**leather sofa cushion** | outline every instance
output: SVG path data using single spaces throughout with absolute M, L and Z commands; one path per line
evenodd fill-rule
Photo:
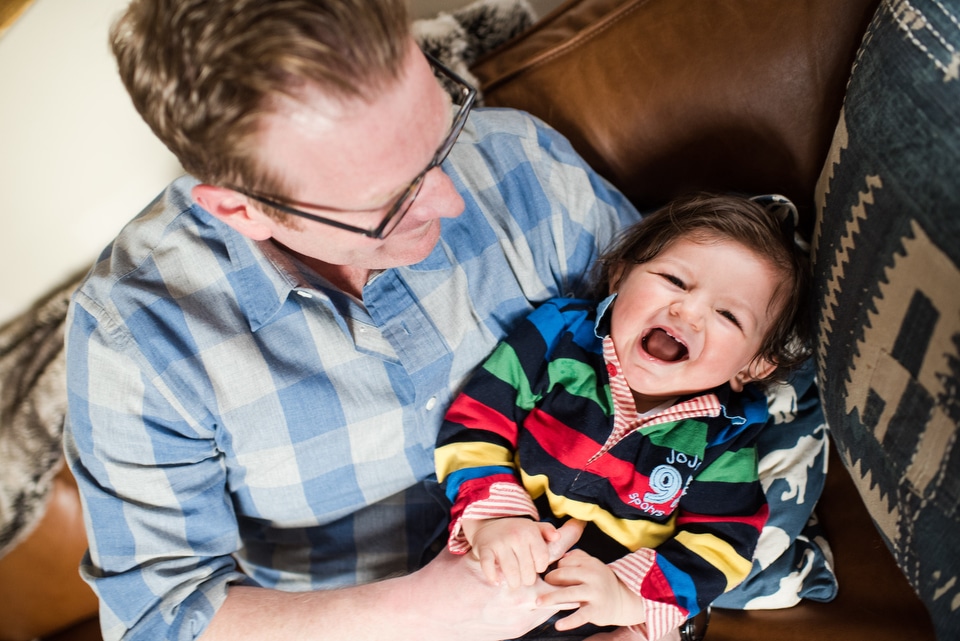
M 854 54 L 877 0 L 846 0 L 839 11 L 835 0 L 718 2 L 714 0 L 570 0 L 509 46 L 479 61 L 471 70 L 480 81 L 487 105 L 519 107 L 537 115 L 565 134 L 587 161 L 622 190 L 640 208 L 655 206 L 684 191 L 696 189 L 785 194 L 799 205 L 808 233 L 812 227 L 812 193 L 833 133 Z

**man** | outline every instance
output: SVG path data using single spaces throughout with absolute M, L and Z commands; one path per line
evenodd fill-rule
M 629 203 L 586 167 L 560 136 L 527 116 L 509 111 L 471 111 L 473 91 L 415 48 L 403 0 L 135 0 L 110 34 L 122 77 L 139 112 L 189 171 L 119 233 L 73 299 L 67 341 L 69 412 L 64 446 L 84 499 L 91 548 L 81 570 L 101 599 L 101 624 L 107 639 L 407 639 L 447 639 L 455 625 L 458 639 L 500 639 L 519 635 L 554 613 L 535 607 L 544 583 L 525 589 L 488 586 L 473 563 L 445 553 L 415 572 L 442 544 L 444 509 L 432 493 L 434 441 L 447 403 L 473 369 L 517 320 L 548 297 L 581 294 L 588 266 L 621 226 L 639 217 Z M 570 526 L 552 552 L 559 557 L 579 533 Z M 436 74 L 456 89 L 444 92 Z

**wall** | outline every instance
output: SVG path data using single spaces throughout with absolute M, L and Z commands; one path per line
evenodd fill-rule
M 75 271 L 89 264 L 121 225 L 151 199 L 179 170 L 178 164 L 135 113 L 118 79 L 107 47 L 106 29 L 115 14 L 126 4 L 126 0 L 36 0 L 0 39 L 0 142 L 0 215 L 3 221 L 0 236 L 0 322 L 7 319 Z
M 153 198 L 180 170 L 179 164 L 156 139 L 134 111 L 116 73 L 107 42 L 107 27 L 129 0 L 36 0 L 0 38 L 0 216 L 0 323 L 8 320 L 76 271 L 88 267 L 123 224 Z M 466 4 L 463 0 L 414 0 L 411 11 L 415 17 L 425 17 Z M 541 16 L 558 0 L 532 0 L 532 4 Z

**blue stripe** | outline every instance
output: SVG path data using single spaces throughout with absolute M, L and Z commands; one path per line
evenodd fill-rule
M 514 469 L 504 466 L 484 466 L 482 467 L 475 467 L 458 470 L 450 474 L 445 481 L 446 487 L 446 496 L 451 502 L 455 501 L 462 483 L 471 480 L 501 474 L 505 474 L 514 475 Z
M 668 581 L 679 606 L 686 610 L 691 616 L 700 611 L 697 602 L 697 588 L 690 575 L 669 562 L 663 555 L 657 554 L 656 563 Z

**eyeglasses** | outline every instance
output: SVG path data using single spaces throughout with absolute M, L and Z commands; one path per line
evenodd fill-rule
M 232 185 L 226 187 L 258 202 L 284 213 L 322 223 L 377 239 L 383 239 L 393 230 L 408 211 L 420 192 L 426 175 L 445 160 L 460 134 L 476 98 L 476 89 L 469 84 L 431 55 L 424 53 L 429 63 L 438 74 L 444 89 L 453 95 L 455 103 L 459 105 L 459 110 L 454 119 L 449 133 L 426 168 L 416 176 L 389 208 L 378 224 L 369 228 L 352 225 L 344 222 L 303 211 L 300 207 L 343 213 L 370 213 L 377 210 L 361 210 L 330 207 L 289 201 L 283 203 L 274 198 L 269 197 Z

